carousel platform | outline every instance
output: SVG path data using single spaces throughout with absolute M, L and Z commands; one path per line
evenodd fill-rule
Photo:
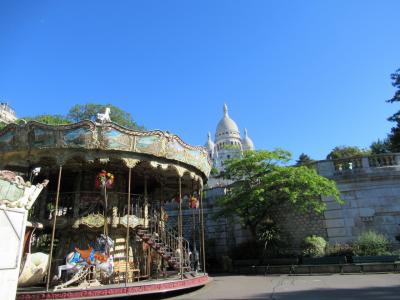
M 141 281 L 134 283 L 112 284 L 93 287 L 82 288 L 82 287 L 67 288 L 55 291 L 51 290 L 47 291 L 42 288 L 29 288 L 19 289 L 17 292 L 16 300 L 56 299 L 103 299 L 116 298 L 163 293 L 189 289 L 206 285 L 211 279 L 207 274 L 200 274 L 183 280 L 177 279 L 165 279 Z

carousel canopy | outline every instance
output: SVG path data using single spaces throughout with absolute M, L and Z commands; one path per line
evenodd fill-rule
M 206 149 L 202 147 L 189 145 L 184 142 L 176 135 L 158 130 L 144 132 L 131 130 L 112 122 L 97 123 L 88 120 L 77 123 L 66 125 L 48 125 L 32 121 L 21 125 L 15 124 L 10 124 L 0 131 L 0 168 L 9 165 L 23 165 L 38 161 L 44 157 L 53 157 L 58 164 L 62 164 L 79 152 L 88 161 L 116 158 L 125 161 L 129 168 L 129 161 L 147 161 L 156 167 L 167 167 L 171 165 L 188 170 L 204 179 L 209 176 L 211 168 Z

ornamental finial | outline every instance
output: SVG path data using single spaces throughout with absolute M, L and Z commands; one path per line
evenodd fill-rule
M 223 108 L 224 112 L 224 116 L 226 116 L 227 118 L 228 114 L 228 108 L 226 104 L 225 103 Z

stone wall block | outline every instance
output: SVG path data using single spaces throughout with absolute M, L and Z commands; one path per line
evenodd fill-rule
M 337 237 L 342 237 L 346 236 L 346 232 L 345 228 L 327 228 L 328 237 L 330 238 Z
M 326 222 L 326 227 L 329 228 L 345 227 L 345 224 L 344 219 L 332 219 L 324 221 Z

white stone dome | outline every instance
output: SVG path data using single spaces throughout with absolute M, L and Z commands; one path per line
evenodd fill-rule
M 238 127 L 235 122 L 229 117 L 228 113 L 228 109 L 226 104 L 224 104 L 224 115 L 222 119 L 219 122 L 217 126 L 215 138 L 216 142 L 220 141 L 219 140 L 232 137 L 233 138 L 239 138 L 240 140 L 240 133 Z
M 211 139 L 211 134 L 209 131 L 208 135 L 208 139 L 205 145 L 205 146 L 209 152 L 210 151 L 213 152 L 214 150 L 215 145 L 213 141 Z
M 248 135 L 247 129 L 245 127 L 244 132 L 244 138 L 242 140 L 242 144 L 243 150 L 253 150 L 255 149 L 253 141 L 252 141 Z

